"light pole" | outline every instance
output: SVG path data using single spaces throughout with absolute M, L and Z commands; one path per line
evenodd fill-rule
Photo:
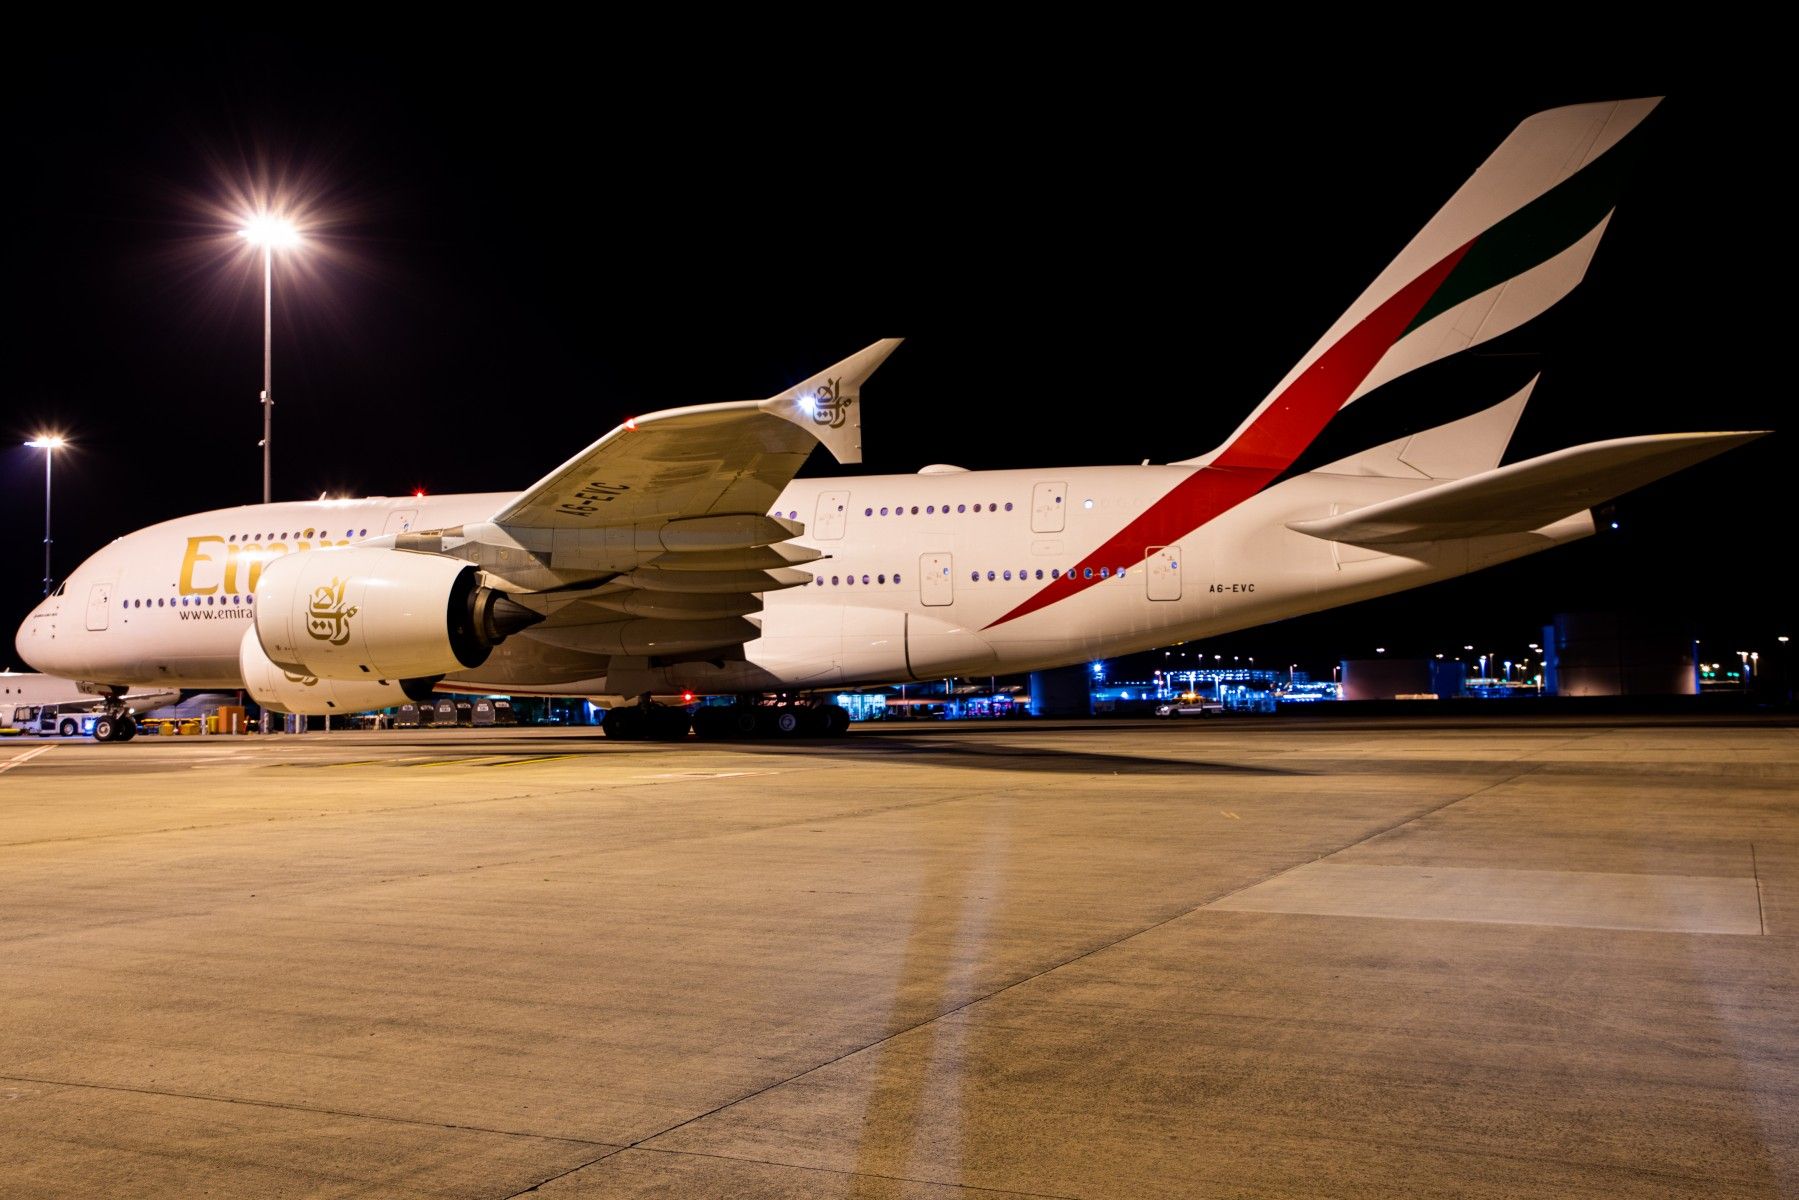
M 52 465 L 54 452 L 65 445 L 65 439 L 56 435 L 41 435 L 25 443 L 26 447 L 43 449 L 45 456 L 45 513 L 43 594 L 47 597 L 51 589 L 52 579 L 52 526 L 51 522 L 52 504 Z
M 261 398 L 264 420 L 264 431 L 261 443 L 263 454 L 263 503 L 269 503 L 271 498 L 272 398 L 272 256 L 274 250 L 298 247 L 301 239 L 298 231 L 290 221 L 264 214 L 249 219 L 239 235 L 262 250 L 264 285 L 264 360 Z

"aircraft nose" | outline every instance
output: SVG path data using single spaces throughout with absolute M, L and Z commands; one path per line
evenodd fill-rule
M 32 669 L 47 674 L 58 675 L 56 645 L 57 601 L 53 598 L 40 603 L 29 613 L 16 631 L 14 645 L 20 660 Z

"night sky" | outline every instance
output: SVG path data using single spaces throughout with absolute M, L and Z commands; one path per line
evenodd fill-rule
M 1781 368 L 1785 313 L 1753 314 L 1775 258 L 1761 249 L 1778 160 L 1767 96 L 1707 87 L 1682 70 L 1464 70 L 1380 86 L 1270 72 L 1264 90 L 1231 93 L 1184 69 L 1094 70 L 1056 56 L 998 71 L 953 56 L 709 75 L 497 46 L 471 56 L 252 41 L 45 56 L 9 80 L 8 379 L 0 470 L 4 642 L 40 592 L 42 457 L 15 444 L 48 427 L 79 443 L 56 461 L 57 576 L 117 534 L 185 513 L 259 498 L 260 289 L 256 267 L 233 238 L 232 200 L 274 185 L 312 212 L 311 247 L 276 278 L 276 498 L 522 488 L 627 416 L 666 406 L 766 396 L 882 335 L 910 339 L 865 389 L 863 472 L 1168 461 L 1205 452 L 1227 435 L 1520 118 L 1556 104 L 1666 92 L 1669 98 L 1640 135 L 1653 139 L 1581 288 L 1543 319 L 1358 401 L 1317 452 L 1332 457 L 1485 407 L 1543 373 L 1508 460 L 1598 438 L 1669 430 L 1779 428 L 1792 402 Z M 1454 582 L 1223 639 L 1215 648 L 1324 669 L 1338 657 L 1524 643 L 1558 610 L 1623 607 L 1660 618 L 1719 649 L 1769 649 L 1794 612 L 1774 573 L 1790 556 L 1787 445 L 1777 435 L 1621 500 L 1618 532 Z M 700 120 L 673 115 L 701 87 Z M 807 473 L 841 473 L 820 451 Z

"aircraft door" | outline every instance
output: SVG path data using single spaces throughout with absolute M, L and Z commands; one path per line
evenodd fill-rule
M 406 510 L 397 510 L 389 514 L 383 532 L 387 534 L 395 534 L 409 532 L 418 514 L 418 509 L 408 509 Z
M 1062 532 L 1065 526 L 1066 484 L 1059 482 L 1037 483 L 1033 490 L 1032 517 L 1032 532 L 1045 533 Z
M 927 606 L 943 606 L 953 603 L 953 556 L 949 553 L 929 553 L 921 555 L 919 573 L 921 602 Z
M 1147 593 L 1151 601 L 1166 601 L 1181 599 L 1180 546 L 1150 547 L 1146 564 Z
M 841 539 L 845 532 L 850 494 L 847 490 L 821 493 L 818 499 L 814 523 L 809 531 L 814 539 L 821 540 Z
M 110 597 L 113 585 L 109 582 L 93 585 L 91 590 L 87 610 L 86 628 L 91 631 L 102 631 L 108 628 L 109 621 Z

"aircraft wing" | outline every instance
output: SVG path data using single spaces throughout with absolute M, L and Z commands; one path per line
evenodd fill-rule
M 1365 545 L 1444 540 L 1534 530 L 1755 439 L 1766 431 L 1639 435 L 1565 449 L 1329 517 L 1288 523 L 1290 529 L 1327 540 Z
M 626 421 L 510 501 L 485 524 L 460 531 L 471 543 L 455 549 L 448 533 L 424 536 L 443 550 L 471 558 L 502 578 L 510 595 L 547 618 L 522 635 L 559 648 L 609 655 L 692 653 L 741 643 L 757 635 L 757 627 L 743 617 L 760 609 L 760 594 L 812 582 L 796 565 L 822 557 L 817 551 L 784 543 L 804 531 L 798 515 L 775 512 L 775 502 L 817 444 L 823 443 L 840 462 L 860 462 L 860 392 L 862 384 L 900 342 L 887 338 L 766 400 L 702 405 L 661 411 Z

